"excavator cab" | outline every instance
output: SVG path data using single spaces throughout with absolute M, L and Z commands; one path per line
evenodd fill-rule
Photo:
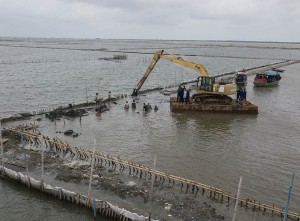
M 215 83 L 215 77 L 204 76 L 200 76 L 199 78 L 198 76 L 197 88 L 199 88 L 201 90 L 211 92 L 213 91 L 213 86 Z M 200 86 L 199 84 L 200 82 Z

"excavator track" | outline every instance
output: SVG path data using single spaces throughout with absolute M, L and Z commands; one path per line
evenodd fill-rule
M 203 93 L 205 94 L 194 94 L 192 98 L 196 103 L 211 104 L 231 104 L 232 102 L 232 98 L 226 95 L 219 95 L 211 94 L 207 94 Z

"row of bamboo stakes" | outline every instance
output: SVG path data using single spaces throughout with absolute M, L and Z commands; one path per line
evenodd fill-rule
M 196 194 L 201 190 L 204 196 L 205 191 L 209 191 L 210 197 L 216 199 L 223 201 L 227 199 L 229 204 L 230 199 L 239 201 L 239 205 L 245 207 L 252 206 L 254 210 L 266 212 L 283 216 L 285 211 L 284 208 L 275 207 L 274 203 L 270 205 L 263 203 L 241 196 L 237 199 L 236 195 L 222 190 L 222 189 L 211 186 L 195 181 L 167 173 L 157 170 L 152 171 L 152 168 L 130 161 L 126 161 L 102 152 L 96 151 L 95 154 L 95 164 L 103 163 L 107 164 L 115 170 L 118 163 L 119 165 L 119 170 L 124 171 L 126 166 L 128 167 L 129 175 L 134 175 L 142 178 L 144 173 L 145 178 L 149 175 L 151 181 L 152 173 L 155 174 L 155 182 L 159 177 L 159 181 L 163 183 L 167 180 L 169 186 L 174 186 L 176 182 L 179 184 L 181 190 L 186 189 L 186 193 L 190 192 Z M 54 149 L 57 151 L 62 151 L 65 156 L 68 152 L 72 158 L 76 156 L 82 160 L 88 160 L 92 158 L 92 151 L 85 148 L 72 146 L 56 137 L 51 139 L 48 137 L 40 134 L 36 125 L 32 124 L 32 126 L 26 128 L 28 130 L 12 128 L 3 128 L 6 130 L 23 137 L 27 142 L 38 145 L 44 142 L 46 146 Z M 300 220 L 300 213 L 298 212 L 288 211 L 288 217 Z M 38 133 L 38 134 L 28 132 L 29 128 Z
M 3 167 L 3 171 L 0 170 L 0 177 L 7 178 L 17 182 L 22 183 L 29 187 L 30 188 L 35 189 L 42 192 L 47 195 L 51 195 L 52 196 L 57 197 L 61 200 L 63 200 L 79 205 L 84 206 L 89 209 L 93 211 L 94 215 L 94 218 L 96 218 L 96 215 L 99 214 L 102 216 L 110 218 L 111 220 L 126 221 L 135 221 L 130 218 L 126 217 L 126 215 L 125 214 L 117 213 L 111 206 L 108 202 L 102 200 L 98 200 L 94 198 L 89 198 L 85 196 L 78 193 L 75 197 L 69 196 L 67 196 L 62 193 L 62 189 L 60 188 L 60 194 L 48 192 L 44 189 L 44 185 L 43 181 L 39 187 L 31 185 L 30 178 L 28 180 L 28 184 L 26 180 L 25 183 L 21 181 L 20 180 L 19 178 L 15 179 L 5 174 L 5 167 Z M 147 219 L 148 221 L 151 219 Z

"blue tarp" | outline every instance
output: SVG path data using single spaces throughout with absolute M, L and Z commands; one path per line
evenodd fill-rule
M 270 76 L 274 76 L 279 75 L 279 73 L 275 71 L 266 71 L 265 70 L 264 75 Z

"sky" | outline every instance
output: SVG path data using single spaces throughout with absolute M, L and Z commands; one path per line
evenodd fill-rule
M 225 40 L 260 41 L 300 42 L 300 0 L 156 0 L 37 0 L 0 0 L 0 37 L 32 37 L 55 38 L 93 38 L 116 39 L 156 39 L 179 40 Z

